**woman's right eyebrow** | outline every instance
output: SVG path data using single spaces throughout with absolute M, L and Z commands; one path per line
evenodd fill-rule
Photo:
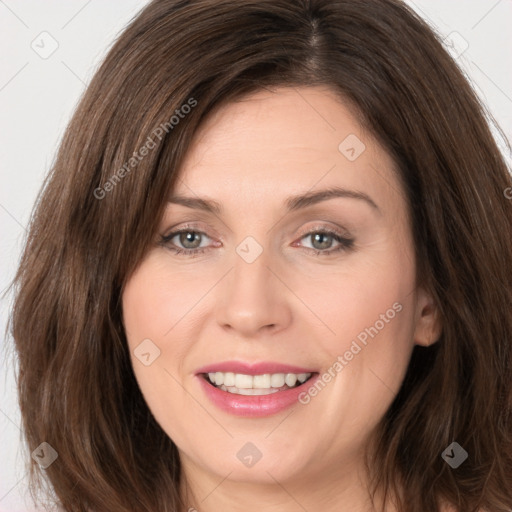
M 286 209 L 290 212 L 305 208 L 333 198 L 347 198 L 361 200 L 365 202 L 374 210 L 379 213 L 382 213 L 380 209 L 370 196 L 363 192 L 337 187 L 331 187 L 329 188 L 312 192 L 308 192 L 290 197 L 285 200 Z M 210 198 L 190 197 L 174 195 L 168 198 L 168 202 L 172 204 L 178 204 L 193 209 L 197 209 L 218 215 L 223 214 L 223 208 L 220 203 Z
M 221 215 L 223 212 L 223 208 L 218 202 L 211 199 L 195 197 L 190 197 L 174 195 L 168 198 L 168 202 L 172 204 L 177 204 L 193 209 L 197 209 L 205 211 L 217 215 Z

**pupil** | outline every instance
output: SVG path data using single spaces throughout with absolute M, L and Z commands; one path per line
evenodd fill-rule
M 180 243 L 182 243 L 184 247 L 188 249 L 188 248 L 192 249 L 197 248 L 200 244 L 200 238 L 198 234 L 199 233 L 191 232 L 184 232 L 186 233 L 181 233 L 180 238 Z M 193 242 L 193 246 L 187 246 L 188 241 L 189 242 Z M 193 239 L 197 237 L 197 243 L 194 245 Z
M 315 242 L 322 239 L 323 238 L 325 239 L 323 244 L 320 241 L 320 247 L 316 247 L 316 248 L 321 249 L 325 249 L 330 247 L 331 243 L 325 243 L 325 240 L 329 240 L 330 242 L 331 235 L 320 233 L 315 233 L 314 238 L 313 244 L 315 247 Z

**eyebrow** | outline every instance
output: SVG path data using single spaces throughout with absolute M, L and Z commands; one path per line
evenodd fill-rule
M 329 188 L 314 192 L 310 192 L 290 197 L 285 200 L 286 209 L 290 212 L 305 208 L 333 198 L 348 198 L 361 200 L 365 202 L 375 210 L 380 212 L 379 208 L 372 198 L 363 192 L 345 189 L 338 187 Z M 223 211 L 221 204 L 214 200 L 195 197 L 189 197 L 174 195 L 168 198 L 168 202 L 174 204 L 178 204 L 189 208 L 203 210 L 217 215 L 221 215 Z

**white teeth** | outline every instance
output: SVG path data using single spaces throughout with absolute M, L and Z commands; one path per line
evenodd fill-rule
M 285 383 L 290 387 L 292 387 L 296 384 L 297 380 L 297 375 L 291 373 L 287 373 L 285 377 Z
M 207 374 L 211 383 L 227 391 L 236 392 L 226 388 L 234 388 L 238 394 L 267 394 L 265 393 L 252 393 L 251 390 L 257 391 L 260 390 L 272 390 L 272 388 L 282 388 L 285 384 L 289 387 L 294 387 L 298 383 L 303 384 L 311 375 L 311 373 L 304 373 L 300 374 L 288 373 L 286 374 L 282 373 L 254 375 L 239 374 L 231 372 L 211 372 Z
M 231 372 L 226 372 L 224 375 L 224 380 L 223 384 L 226 386 L 235 386 L 235 374 Z
M 224 391 L 235 394 L 246 395 L 266 395 L 275 393 L 280 391 L 274 388 L 262 389 L 241 389 L 234 387 L 227 387 L 222 384 L 219 388 Z
M 275 374 L 271 375 L 271 386 L 275 388 L 276 388 L 284 386 L 285 382 L 285 375 L 282 373 L 278 373 L 280 374 Z
M 254 388 L 271 388 L 271 375 L 269 374 L 265 374 L 261 375 L 255 375 L 253 378 L 253 384 Z
M 234 386 L 240 389 L 242 388 L 244 389 L 248 389 L 253 388 L 253 376 L 249 375 L 241 374 L 235 374 L 235 382 Z

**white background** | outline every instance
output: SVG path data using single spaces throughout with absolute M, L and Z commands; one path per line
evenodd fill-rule
M 143 0 L 88 0 L 49 0 L 42 2 L 35 0 L 0 0 L 0 228 L 0 294 L 4 291 L 14 274 L 30 213 L 43 179 L 50 167 L 59 142 L 71 114 L 93 73 L 118 33 L 147 2 Z M 436 30 L 453 43 L 455 53 L 467 47 L 457 60 L 466 72 L 480 96 L 503 128 L 510 141 L 512 132 L 512 74 L 510 66 L 512 43 L 512 0 L 415 0 L 409 2 Z M 23 456 L 20 440 L 20 416 L 17 406 L 12 360 L 1 362 L 0 396 L 0 512 L 17 512 L 35 510 L 28 499 Z M 47 31 L 58 43 L 58 49 L 45 60 L 30 47 L 33 41 L 41 46 L 40 33 Z M 4 352 L 8 355 L 12 342 L 4 333 L 11 297 L 1 302 L 0 327 Z M 51 40 L 46 38 L 45 49 L 50 48 Z

